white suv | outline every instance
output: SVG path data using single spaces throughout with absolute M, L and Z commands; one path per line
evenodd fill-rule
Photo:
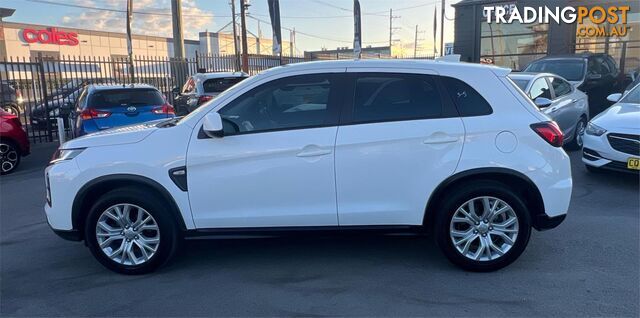
M 152 271 L 172 257 L 181 238 L 206 235 L 281 233 L 295 231 L 328 231 L 369 230 L 419 233 L 432 229 L 439 246 L 452 262 L 468 270 L 487 271 L 499 269 L 514 261 L 527 245 L 532 227 L 539 230 L 553 228 L 562 222 L 568 209 L 572 187 L 569 158 L 562 149 L 562 132 L 507 78 L 508 69 L 461 63 L 393 60 L 351 60 L 293 64 L 272 69 L 241 82 L 183 118 L 119 128 L 91 134 L 63 144 L 46 170 L 47 202 L 45 208 L 49 224 L 57 234 L 67 239 L 84 240 L 94 255 L 107 268 L 131 275 Z

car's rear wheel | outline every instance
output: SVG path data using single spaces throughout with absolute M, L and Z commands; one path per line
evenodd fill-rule
M 4 140 L 0 140 L 0 174 L 4 175 L 11 173 L 16 170 L 20 162 L 21 158 L 20 151 L 13 142 L 8 141 Z
M 166 207 L 162 204 L 162 200 L 151 193 L 135 188 L 121 188 L 109 192 L 101 197 L 94 205 L 89 213 L 85 228 L 85 239 L 92 253 L 102 265 L 114 271 L 125 274 L 145 274 L 153 271 L 167 262 L 174 253 L 178 242 L 178 230 Z
M 475 271 L 494 271 L 510 264 L 516 260 L 524 250 L 528 242 L 531 230 L 530 215 L 525 205 L 516 193 L 501 183 L 492 181 L 478 181 L 470 184 L 465 184 L 458 193 L 453 194 L 441 203 L 435 230 L 437 243 L 450 261 L 466 270 Z

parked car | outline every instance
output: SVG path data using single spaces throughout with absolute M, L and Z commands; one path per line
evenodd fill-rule
M 50 127 L 57 127 L 57 122 L 56 118 L 60 117 L 67 123 L 69 113 L 73 108 L 84 87 L 80 87 L 75 90 L 70 92 L 66 95 L 57 95 L 50 99 L 46 104 L 43 102 L 32 108 L 30 116 L 31 124 L 39 129 L 43 129 L 47 127 L 47 111 L 48 113 L 48 120 L 51 122 Z
M 556 122 L 562 130 L 564 137 L 564 143 L 574 149 L 579 149 L 582 147 L 584 131 L 589 117 L 589 107 L 587 95 L 574 87 L 567 81 L 560 76 L 548 73 L 511 73 L 509 76 L 513 81 L 536 105 L 540 110 Z
M 626 95 L 631 89 L 639 84 L 640 84 L 640 76 L 635 76 L 635 78 L 625 89 L 622 93 L 622 95 Z
M 204 103 L 212 99 L 219 94 L 234 85 L 247 78 L 248 74 L 241 72 L 215 72 L 211 73 L 198 73 L 188 78 L 182 88 L 177 87 L 172 91 L 175 95 L 174 102 L 176 113 L 180 116 L 190 113 Z
M 173 106 L 169 104 L 159 90 L 152 86 L 144 84 L 131 84 L 129 85 L 88 85 L 81 93 L 78 99 L 74 116 L 76 122 L 74 134 L 78 136 L 111 128 L 116 127 L 175 117 L 175 112 Z
M 550 56 L 534 61 L 525 68 L 523 72 L 544 72 L 556 74 L 564 78 L 569 81 L 580 90 L 584 92 L 589 96 L 590 113 L 593 117 L 612 104 L 605 99 L 610 94 L 619 92 L 623 89 L 624 75 L 620 71 L 615 61 L 611 56 L 601 53 L 581 53 L 576 54 L 557 56 Z
M 593 172 L 605 169 L 636 173 L 640 172 L 640 85 L 637 85 L 624 95 L 618 93 L 610 95 L 609 99 L 616 103 L 590 121 L 587 127 L 584 139 L 583 156 L 582 160 L 588 170 Z
M 23 129 L 20 121 L 17 115 L 5 111 L 0 109 L 0 175 L 8 174 L 14 171 L 19 165 L 22 157 L 28 155 L 30 152 L 30 145 L 26 133 Z
M 0 104 L 3 111 L 19 116 L 24 109 L 24 100 L 20 89 L 16 88 L 16 84 L 11 82 L 3 81 L 0 84 Z
M 532 227 L 539 230 L 558 226 L 566 216 L 572 189 L 570 160 L 562 148 L 563 134 L 506 76 L 511 70 L 474 64 L 433 61 L 377 60 L 343 60 L 292 64 L 267 70 L 242 82 L 185 117 L 103 131 L 65 142 L 45 171 L 48 198 L 45 208 L 49 225 L 63 238 L 85 241 L 93 254 L 104 266 L 120 273 L 137 274 L 149 272 L 166 262 L 175 251 L 179 238 L 202 235 L 259 234 L 312 230 L 339 231 L 374 229 L 379 231 L 420 233 L 430 227 L 441 249 L 452 262 L 467 270 L 494 271 L 515 261 L 528 243 Z

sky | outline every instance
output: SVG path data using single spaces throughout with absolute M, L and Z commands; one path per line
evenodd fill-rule
M 352 47 L 353 31 L 352 0 L 280 0 L 280 8 L 282 20 L 282 35 L 284 40 L 289 40 L 289 29 L 296 29 L 296 53 L 301 54 L 306 50 L 333 49 L 346 46 Z M 434 9 L 440 14 L 440 0 L 360 0 L 362 15 L 363 46 L 387 46 L 389 39 L 389 9 L 393 9 L 394 39 L 412 53 L 414 42 L 416 25 L 418 25 L 418 54 L 431 54 L 433 50 Z M 125 32 L 126 14 L 121 10 L 126 10 L 126 0 L 0 0 L 0 7 L 15 8 L 16 12 L 4 21 L 19 22 L 117 32 Z M 198 32 L 205 31 L 216 32 L 230 23 L 231 17 L 230 0 L 182 0 L 184 31 L 186 39 L 198 40 Z M 137 34 L 172 37 L 170 0 L 133 0 L 134 12 L 133 32 Z M 263 37 L 271 37 L 267 0 L 250 0 L 249 17 L 247 21 L 248 31 L 256 35 L 260 32 Z M 460 0 L 446 0 L 445 42 L 453 42 L 453 20 L 455 11 L 450 5 Z M 229 25 L 225 30 L 232 30 Z M 240 1 L 236 0 L 237 7 Z

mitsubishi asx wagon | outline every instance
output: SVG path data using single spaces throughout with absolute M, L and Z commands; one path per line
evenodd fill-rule
M 539 111 L 530 99 L 507 77 L 510 70 L 498 67 L 441 61 L 371 60 L 345 60 L 293 64 L 271 69 L 242 81 L 184 117 L 103 130 L 64 143 L 46 168 L 46 216 L 50 227 L 62 238 L 83 241 L 101 265 L 123 274 L 143 274 L 157 269 L 173 256 L 181 239 L 242 234 L 277 235 L 303 231 L 316 233 L 372 230 L 382 233 L 430 233 L 450 262 L 470 271 L 493 271 L 514 262 L 526 248 L 532 229 L 541 230 L 557 227 L 567 215 L 572 186 L 569 158 L 562 148 L 563 135 L 556 123 Z

